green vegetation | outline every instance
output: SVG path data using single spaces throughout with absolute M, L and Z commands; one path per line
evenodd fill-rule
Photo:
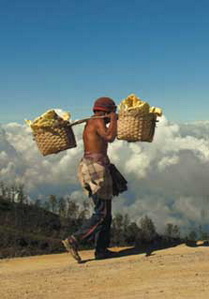
M 58 198 L 54 195 L 50 195 L 45 201 L 36 200 L 32 205 L 28 200 L 22 185 L 14 186 L 8 186 L 1 182 L 0 185 L 0 231 L 1 235 L 0 242 L 0 258 L 56 253 L 65 251 L 60 241 L 78 229 L 82 224 L 90 215 L 90 211 L 89 201 L 85 201 L 82 206 L 70 199 L 70 197 L 62 198 Z M 131 246 L 141 247 L 146 246 L 159 247 L 172 246 L 183 242 L 180 236 L 180 229 L 175 225 L 167 223 L 163 236 L 158 234 L 152 220 L 145 215 L 138 224 L 130 220 L 128 215 L 117 214 L 113 217 L 111 235 L 111 246 Z M 192 231 L 186 239 L 192 241 L 196 240 L 198 234 Z M 93 244 L 87 244 L 83 243 L 81 249 L 92 248 Z M 199 229 L 204 237 L 208 237 L 200 228 Z

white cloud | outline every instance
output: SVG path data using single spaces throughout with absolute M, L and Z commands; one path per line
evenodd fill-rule
M 114 200 L 114 211 L 128 212 L 133 220 L 137 220 L 145 214 L 151 217 L 160 230 L 168 221 L 188 228 L 192 224 L 207 224 L 207 217 L 203 217 L 208 210 L 209 186 L 208 182 L 209 174 L 209 122 L 201 122 L 189 124 L 175 124 L 171 123 L 163 116 L 157 126 L 154 141 L 150 143 L 143 142 L 129 143 L 122 141 L 116 141 L 109 146 L 109 156 L 129 182 L 129 191 Z M 83 198 L 77 176 L 77 167 L 83 151 L 82 139 L 82 131 L 83 125 L 73 127 L 77 141 L 77 147 L 58 154 L 44 157 L 39 152 L 28 127 L 15 123 L 11 123 L 0 127 L 0 180 L 23 182 L 30 197 L 42 196 L 54 193 L 58 195 L 70 194 L 81 202 Z

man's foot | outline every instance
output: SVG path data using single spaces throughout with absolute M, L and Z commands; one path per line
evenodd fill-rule
M 79 263 L 81 262 L 81 258 L 78 252 L 78 245 L 76 241 L 73 237 L 70 237 L 64 240 L 62 240 L 62 242 L 67 251 L 71 254 L 74 259 Z
M 118 256 L 117 252 L 114 252 L 107 249 L 103 250 L 105 251 L 97 252 L 95 252 L 95 259 L 98 260 L 104 259 L 113 258 L 117 256 Z

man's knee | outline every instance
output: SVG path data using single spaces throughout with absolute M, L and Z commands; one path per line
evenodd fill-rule
M 95 217 L 99 223 L 103 224 L 107 224 L 111 223 L 112 219 L 112 215 L 110 214 L 105 213 L 107 212 L 99 212 L 101 213 L 97 213 L 96 212 Z
M 111 224 L 112 220 L 112 216 L 110 215 L 106 215 L 106 218 L 105 216 L 104 221 L 105 225 L 109 226 Z

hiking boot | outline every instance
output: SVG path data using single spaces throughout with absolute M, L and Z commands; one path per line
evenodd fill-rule
M 72 236 L 64 240 L 62 240 L 62 242 L 67 251 L 71 254 L 74 259 L 79 263 L 81 262 L 81 258 L 78 252 L 78 245 L 76 239 Z
M 109 251 L 111 250 L 106 249 L 106 250 L 99 252 L 95 252 L 95 258 L 96 260 L 100 260 L 104 259 L 113 258 L 117 256 L 117 252 Z

